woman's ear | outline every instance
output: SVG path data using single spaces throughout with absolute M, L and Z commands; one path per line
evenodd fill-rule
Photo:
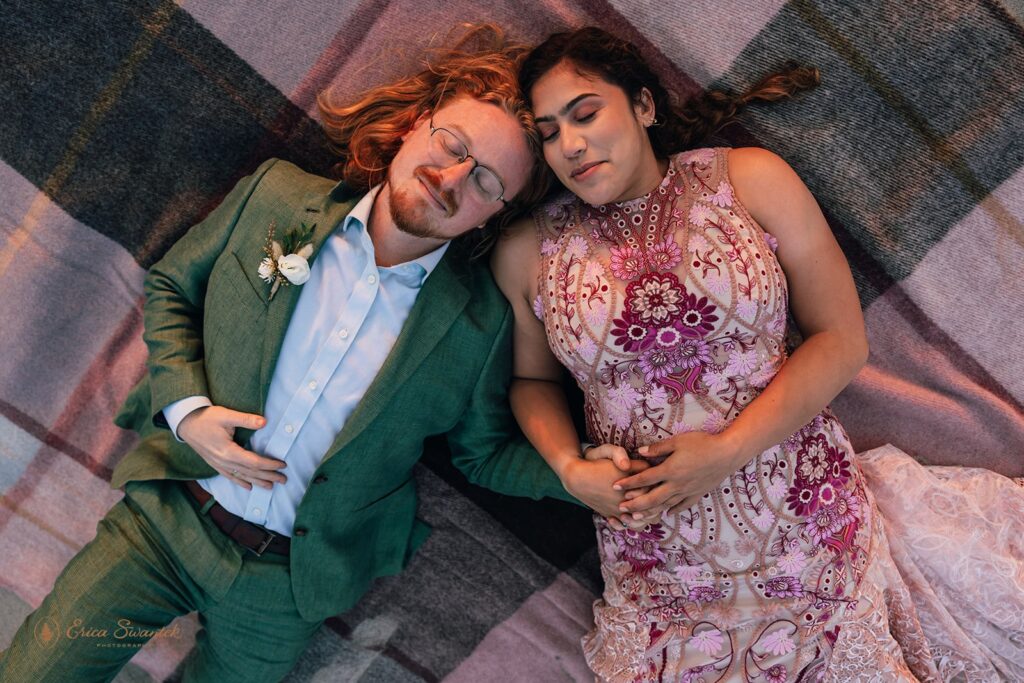
M 655 119 L 656 115 L 655 107 L 652 94 L 645 86 L 641 90 L 633 105 L 634 111 L 637 118 L 645 127 L 651 126 Z

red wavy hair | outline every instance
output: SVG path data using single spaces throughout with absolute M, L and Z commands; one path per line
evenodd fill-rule
M 402 143 L 401 136 L 409 131 L 421 113 L 440 107 L 448 98 L 467 96 L 498 106 L 521 124 L 525 140 L 535 160 L 527 184 L 490 223 L 499 228 L 544 197 L 550 186 L 551 177 L 543 160 L 540 137 L 532 114 L 519 88 L 518 69 L 528 50 L 527 46 L 507 40 L 502 30 L 494 24 L 464 26 L 465 32 L 451 47 L 428 49 L 424 69 L 415 74 L 372 89 L 350 104 L 338 104 L 330 92 L 321 93 L 318 99 L 323 125 L 335 151 L 342 157 L 336 167 L 345 181 L 357 189 L 365 190 L 385 180 L 391 162 Z M 491 229 L 470 233 L 490 244 L 497 233 Z

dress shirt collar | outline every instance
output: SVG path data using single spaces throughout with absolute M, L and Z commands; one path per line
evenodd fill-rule
M 395 275 L 404 285 L 419 288 L 440 261 L 451 242 L 446 242 L 434 250 L 414 260 L 379 269 L 382 275 L 388 274 Z M 374 256 L 373 246 L 366 229 L 373 204 L 382 187 L 382 183 L 370 189 L 357 203 L 345 218 L 342 224 L 341 231 L 347 231 L 353 227 L 360 232 L 368 246 L 371 258 Z

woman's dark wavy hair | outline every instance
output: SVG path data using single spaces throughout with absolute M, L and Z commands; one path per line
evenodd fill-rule
M 789 97 L 800 91 L 815 87 L 821 81 L 818 69 L 790 62 L 738 95 L 719 90 L 706 91 L 690 99 L 681 106 L 675 106 L 670 93 L 644 59 L 637 47 L 597 27 L 586 27 L 573 31 L 553 34 L 529 53 L 524 60 L 519 73 L 521 86 L 532 107 L 531 90 L 541 77 L 563 61 L 572 64 L 581 75 L 598 78 L 621 88 L 633 102 L 639 102 L 643 87 L 651 93 L 656 115 L 655 123 L 647 129 L 656 156 L 660 158 L 698 146 L 735 119 L 748 103 L 759 101 L 771 102 Z

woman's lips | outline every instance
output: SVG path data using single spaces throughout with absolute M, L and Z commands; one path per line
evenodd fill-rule
M 596 168 L 604 162 L 602 161 L 597 161 L 593 162 L 589 162 L 574 169 L 570 174 L 571 178 L 576 181 L 581 181 L 585 180 L 593 175 Z

